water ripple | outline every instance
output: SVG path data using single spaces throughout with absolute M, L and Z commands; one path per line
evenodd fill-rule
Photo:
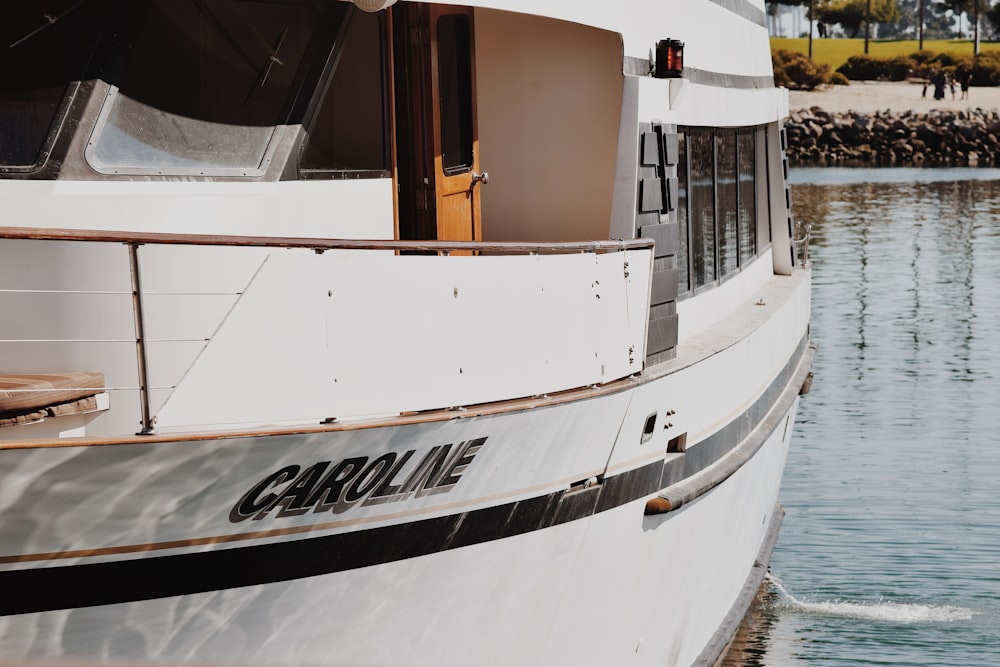
M 868 171 L 851 173 L 823 172 L 827 185 L 797 181 L 792 194 L 795 217 L 812 222 L 813 300 L 812 336 L 819 344 L 812 392 L 802 401 L 780 496 L 786 515 L 771 566 L 797 598 L 775 596 L 768 639 L 743 667 L 787 667 L 801 664 L 852 667 L 871 664 L 911 667 L 1000 665 L 1000 505 L 997 501 L 1000 457 L 1000 173 L 917 170 Z
M 834 601 L 810 602 L 798 600 L 788 592 L 777 578 L 769 574 L 767 580 L 781 592 L 782 600 L 778 606 L 800 612 L 812 614 L 891 623 L 941 623 L 968 620 L 975 614 L 971 609 L 953 606 L 904 603 L 885 601 L 866 602 Z

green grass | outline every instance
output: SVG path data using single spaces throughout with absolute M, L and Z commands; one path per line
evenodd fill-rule
M 822 64 L 828 64 L 831 70 L 835 70 L 847 61 L 850 56 L 864 54 L 864 39 L 829 38 L 823 39 L 813 38 L 813 61 Z M 877 57 L 890 57 L 898 55 L 909 55 L 919 50 L 918 40 L 892 41 L 884 41 L 870 40 L 869 45 L 869 55 Z M 924 40 L 924 50 L 940 53 L 950 53 L 960 56 L 972 56 L 974 48 L 971 40 Z M 808 54 L 808 38 L 770 38 L 772 49 L 781 49 Z M 994 42 L 980 42 L 980 51 L 1000 51 L 1000 43 Z

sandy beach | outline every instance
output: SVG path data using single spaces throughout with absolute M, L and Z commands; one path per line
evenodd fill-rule
M 887 110 L 899 112 L 909 110 L 924 112 L 934 109 L 962 110 L 972 108 L 980 108 L 990 110 L 1000 110 L 1000 87 L 970 88 L 968 100 L 961 100 L 961 90 L 956 90 L 954 101 L 946 88 L 946 99 L 937 101 L 933 99 L 933 87 L 928 87 L 926 99 L 921 96 L 923 86 L 917 83 L 899 82 L 853 82 L 848 86 L 834 86 L 818 91 L 790 91 L 789 110 L 807 109 L 816 106 L 830 112 L 852 111 L 866 113 Z

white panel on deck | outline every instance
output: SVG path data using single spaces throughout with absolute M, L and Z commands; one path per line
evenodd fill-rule
M 156 418 L 158 427 L 316 420 L 460 406 L 547 393 L 610 381 L 641 370 L 648 313 L 649 250 L 623 253 L 515 256 L 398 256 L 388 253 L 271 254 Z

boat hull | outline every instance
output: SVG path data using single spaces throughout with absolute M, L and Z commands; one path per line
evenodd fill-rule
M 4 545 L 18 545 L 18 556 L 3 557 L 0 578 L 6 592 L 0 627 L 0 654 L 10 657 L 125 658 L 173 662 L 306 665 L 620 664 L 624 659 L 660 666 L 699 664 L 736 631 L 725 623 L 754 579 L 780 516 L 774 509 L 800 389 L 813 353 L 803 338 L 770 384 L 741 416 L 680 453 L 651 452 L 636 466 L 602 474 L 602 458 L 632 427 L 634 405 L 675 400 L 677 388 L 705 370 L 698 365 L 629 388 L 581 400 L 462 419 L 316 433 L 76 447 L 4 449 Z M 427 453 L 446 443 L 454 446 L 435 477 L 410 462 L 382 475 L 368 462 L 338 490 L 339 505 L 330 497 L 296 504 L 294 490 L 308 487 L 306 471 L 325 460 L 334 468 L 348 460 L 395 451 L 395 461 L 437 460 Z M 702 490 L 671 512 L 646 514 L 647 500 L 699 482 Z M 753 428 L 733 428 L 751 418 Z

